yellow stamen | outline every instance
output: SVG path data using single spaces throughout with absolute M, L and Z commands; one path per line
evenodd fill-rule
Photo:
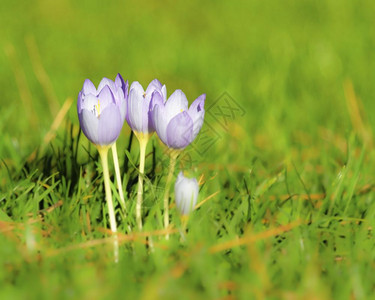
M 98 117 L 100 116 L 100 101 L 98 98 L 98 103 L 99 104 L 95 105 L 95 107 L 97 111 Z

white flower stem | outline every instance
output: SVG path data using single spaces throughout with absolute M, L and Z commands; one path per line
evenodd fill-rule
M 173 175 L 177 158 L 180 152 L 176 150 L 172 150 L 170 153 L 170 162 L 169 169 L 167 177 L 165 190 L 164 197 L 164 225 L 165 229 L 167 229 L 169 225 L 169 195 L 171 182 Z M 169 239 L 169 235 L 167 232 L 166 237 L 167 241 Z
M 180 233 L 182 241 L 185 242 L 186 240 L 186 230 L 189 217 L 189 215 L 182 215 L 180 216 L 181 224 Z
M 139 167 L 138 186 L 137 198 L 136 207 L 136 220 L 138 227 L 139 230 L 142 230 L 142 213 L 143 191 L 143 183 L 144 175 L 145 161 L 146 149 L 147 145 L 150 135 L 148 134 L 144 134 L 139 132 L 135 132 L 135 134 L 139 142 L 140 148 L 140 163 Z
M 126 209 L 123 191 L 122 182 L 119 165 L 119 163 L 117 151 L 116 142 L 112 145 L 111 150 L 112 148 L 113 160 L 115 169 L 116 179 L 121 204 L 124 210 L 125 213 Z M 126 219 L 126 214 L 125 217 Z
M 119 254 L 119 249 L 117 231 L 117 227 L 115 217 L 115 213 L 112 199 L 112 195 L 110 186 L 110 182 L 108 166 L 108 157 L 107 159 L 108 154 L 109 146 L 97 146 L 101 159 L 102 163 L 104 180 L 105 190 L 109 216 L 111 230 L 114 234 L 113 239 L 114 237 L 113 245 L 114 243 L 114 255 L 115 261 L 117 264 L 118 260 Z

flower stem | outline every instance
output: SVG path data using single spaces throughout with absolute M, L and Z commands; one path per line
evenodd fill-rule
M 171 182 L 173 175 L 177 158 L 180 152 L 173 149 L 170 153 L 170 160 L 169 171 L 167 177 L 165 190 L 164 197 L 164 225 L 165 229 L 167 229 L 169 225 L 169 195 Z M 169 239 L 169 235 L 167 232 L 166 237 L 167 241 Z
M 148 134 L 144 134 L 139 132 L 135 132 L 135 134 L 139 142 L 140 148 L 140 163 L 139 167 L 138 186 L 137 198 L 136 209 L 136 220 L 138 227 L 139 230 L 142 230 L 142 213 L 143 191 L 143 183 L 144 175 L 145 161 L 146 149 L 148 141 L 150 136 Z
M 189 215 L 182 215 L 181 217 L 180 215 L 181 224 L 180 233 L 182 241 L 185 242 L 186 240 L 186 230 L 189 217 Z
M 117 185 L 119 193 L 120 199 L 121 204 L 125 212 L 126 210 L 125 203 L 122 185 L 122 181 L 119 167 L 119 163 L 117 151 L 116 142 L 112 145 L 111 150 L 112 148 L 113 160 L 115 169 Z
M 112 199 L 112 195 L 110 186 L 110 182 L 108 166 L 108 160 L 107 158 L 108 154 L 109 146 L 97 146 L 101 159 L 102 163 L 104 180 L 105 190 L 109 216 L 110 222 L 111 231 L 114 233 L 114 255 L 116 264 L 118 262 L 119 250 L 117 231 L 117 226 L 116 224 L 114 208 Z

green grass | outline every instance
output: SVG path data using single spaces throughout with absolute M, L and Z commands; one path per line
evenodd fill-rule
M 373 146 L 375 78 L 375 34 L 373 1 L 188 1 L 170 1 L 143 3 L 135 1 L 113 1 L 103 4 L 99 1 L 7 1 L 0 11 L 0 85 L 1 89 L 0 150 L 0 299 L 107 299 L 111 298 L 180 299 L 371 299 L 375 293 L 375 247 L 373 231 L 375 224 L 374 186 L 375 158 Z M 180 234 L 181 223 L 175 208 L 171 207 L 171 223 L 176 231 L 167 242 L 159 231 L 163 229 L 162 204 L 168 161 L 164 148 L 155 134 L 147 149 L 144 214 L 144 235 L 136 232 L 135 207 L 139 148 L 126 123 L 117 143 L 127 201 L 128 215 L 126 219 L 119 206 L 116 188 L 113 184 L 117 220 L 122 239 L 119 264 L 113 262 L 101 167 L 97 151 L 80 132 L 75 106 L 77 96 L 85 78 L 91 78 L 96 85 L 103 76 L 114 78 L 118 71 L 130 81 L 139 80 L 144 86 L 155 77 L 167 85 L 168 96 L 178 87 L 185 92 L 190 103 L 200 94 L 207 93 L 205 124 L 198 138 L 181 156 L 175 174 L 181 169 L 201 180 L 199 203 L 211 196 L 190 217 L 185 241 Z M 226 119 L 216 113 L 226 105 L 225 100 L 238 111 Z M 51 126 L 64 103 L 70 108 L 56 127 Z M 154 252 L 146 244 L 145 235 L 153 234 Z M 52 127 L 54 135 L 44 139 Z

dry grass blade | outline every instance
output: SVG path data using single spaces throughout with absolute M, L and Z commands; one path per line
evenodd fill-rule
M 167 229 L 151 231 L 149 232 L 141 232 L 126 234 L 117 233 L 119 245 L 124 244 L 132 241 L 136 241 L 141 240 L 139 241 L 145 242 L 145 238 L 153 236 L 164 236 L 168 234 L 173 234 L 178 232 L 178 229 L 167 228 Z M 113 244 L 113 237 L 114 236 L 110 237 L 92 240 L 85 242 L 73 245 L 58 249 L 54 249 L 47 252 L 47 256 L 53 256 L 75 250 L 88 248 L 108 244 Z M 105 231 L 109 234 L 114 234 L 110 231 Z
M 349 80 L 344 81 L 344 89 L 346 100 L 348 110 L 353 128 L 358 135 L 364 142 L 370 146 L 372 145 L 372 132 L 366 118 L 365 119 L 365 114 L 361 100 L 356 96 L 352 82 Z
M 216 192 L 207 197 L 196 205 L 195 208 L 196 209 L 203 205 L 205 203 L 209 200 L 214 197 L 219 193 L 221 192 L 219 191 Z
M 42 154 L 45 148 L 52 139 L 56 136 L 56 132 L 60 126 L 71 106 L 73 102 L 73 98 L 67 98 L 60 110 L 53 121 L 49 130 L 44 137 L 43 142 L 41 146 L 41 152 Z M 32 160 L 36 157 L 37 151 L 38 150 L 34 150 L 34 152 L 28 157 L 28 161 Z
M 234 248 L 239 246 L 248 244 L 253 243 L 257 241 L 266 239 L 285 232 L 289 231 L 294 228 L 297 227 L 303 223 L 300 221 L 296 221 L 286 225 L 282 225 L 276 228 L 272 228 L 263 232 L 258 233 L 253 235 L 245 236 L 245 237 L 229 241 L 213 246 L 209 249 L 210 253 L 215 253 Z
M 45 136 L 43 140 L 43 145 L 41 146 L 45 147 L 55 136 L 57 130 L 60 126 L 71 106 L 73 102 L 73 98 L 67 98 L 63 105 L 56 116 L 49 130 Z
M 62 206 L 63 204 L 63 200 L 60 200 L 58 201 L 54 204 L 47 208 L 39 211 L 38 214 L 43 216 L 49 213 L 50 213 L 57 208 Z M 34 214 L 32 213 L 27 214 L 30 216 Z
M 5 52 L 11 64 L 12 70 L 14 74 L 16 81 L 18 89 L 24 110 L 31 125 L 34 129 L 37 125 L 37 121 L 38 121 L 36 117 L 37 115 L 33 106 L 32 101 L 32 95 L 27 82 L 25 73 L 16 55 L 15 49 L 12 43 L 7 43 L 4 47 Z
M 43 221 L 44 216 L 45 216 L 50 213 L 57 208 L 63 205 L 63 202 L 64 201 L 60 200 L 51 206 L 38 212 L 36 217 L 31 217 L 35 214 L 29 212 L 28 216 L 29 218 L 26 222 L 22 222 L 10 221 L 12 222 L 4 221 L 0 221 L 0 233 L 2 233 L 12 231 L 15 229 L 24 229 L 26 224 L 27 225 L 28 225 Z
M 28 52 L 32 65 L 35 74 L 42 87 L 45 94 L 47 98 L 50 111 L 53 117 L 58 112 L 59 102 L 57 97 L 52 86 L 50 79 L 46 71 L 43 66 L 37 45 L 34 36 L 27 36 L 25 40 Z

